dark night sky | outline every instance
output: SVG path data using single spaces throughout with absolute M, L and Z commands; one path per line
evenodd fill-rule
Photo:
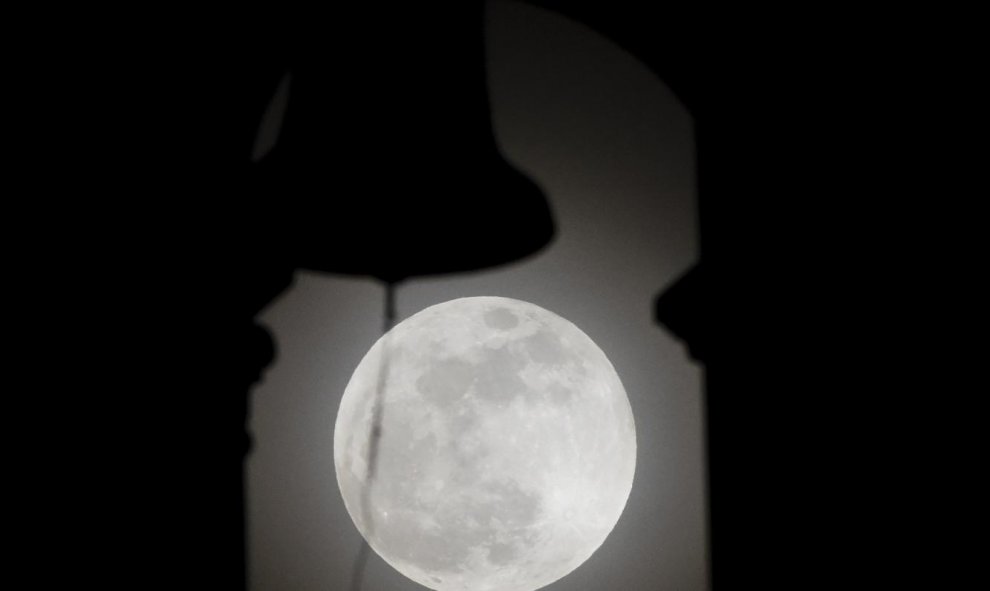
M 637 425 L 638 453 L 636 478 L 624 515 L 599 551 L 580 568 L 550 586 L 547 590 L 654 589 L 702 590 L 707 588 L 703 438 L 699 371 L 680 343 L 652 321 L 652 299 L 697 260 L 693 123 L 667 87 L 635 59 L 598 34 L 553 13 L 516 2 L 498 1 L 490 3 L 488 37 L 490 86 L 496 135 L 507 157 L 545 188 L 554 210 L 559 234 L 548 248 L 518 264 L 474 274 L 407 281 L 398 290 L 399 321 L 434 303 L 470 295 L 498 295 L 529 301 L 569 319 L 595 340 L 614 364 L 627 390 Z M 253 394 L 250 428 L 256 443 L 247 465 L 250 587 L 253 591 L 310 591 L 346 588 L 361 539 L 344 508 L 334 477 L 332 444 L 337 405 L 352 371 L 381 332 L 383 287 L 369 279 L 299 272 L 293 286 L 259 316 L 277 340 L 279 356 Z M 421 589 L 373 555 L 364 588 L 391 591 Z M 481 217 L 492 204 L 477 204 L 473 214 Z

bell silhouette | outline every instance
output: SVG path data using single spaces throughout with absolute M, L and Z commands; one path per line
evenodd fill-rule
M 335 10 L 334 27 L 315 15 L 297 14 L 289 60 L 291 81 L 281 130 L 273 149 L 258 162 L 258 187 L 279 204 L 274 215 L 297 266 L 319 271 L 373 276 L 390 283 L 412 276 L 470 271 L 510 262 L 536 252 L 551 240 L 555 230 L 546 197 L 535 183 L 513 167 L 500 153 L 493 135 L 487 89 L 483 30 L 484 1 L 389 4 L 387 12 L 374 2 Z

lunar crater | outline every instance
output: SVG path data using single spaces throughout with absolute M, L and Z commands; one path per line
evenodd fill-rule
M 500 330 L 508 330 L 514 328 L 519 325 L 519 318 L 507 308 L 495 308 L 485 312 L 484 317 L 485 324 L 490 327 Z

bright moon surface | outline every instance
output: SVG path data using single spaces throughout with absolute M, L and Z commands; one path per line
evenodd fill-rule
M 534 304 L 502 297 L 468 297 L 434 305 L 401 322 L 374 344 L 355 370 L 341 400 L 334 433 L 334 456 L 337 479 L 348 513 L 371 547 L 390 565 L 417 583 L 441 591 L 531 591 L 547 585 L 575 570 L 599 548 L 618 521 L 631 490 L 636 462 L 636 433 L 630 405 L 618 375 L 600 348 L 574 324 Z M 382 422 L 373 478 L 368 478 L 371 433 L 376 407 Z

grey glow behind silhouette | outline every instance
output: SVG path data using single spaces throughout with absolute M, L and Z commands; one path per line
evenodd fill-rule
M 468 296 L 497 295 L 531 302 L 575 323 L 606 353 L 623 382 L 636 422 L 637 453 L 635 483 L 618 523 L 598 550 L 579 569 L 544 588 L 548 591 L 597 591 L 601 589 L 679 589 L 700 591 L 707 588 L 704 477 L 700 372 L 677 341 L 652 321 L 652 299 L 696 261 L 694 149 L 690 117 L 666 86 L 635 59 L 595 32 L 547 11 L 511 1 L 493 1 L 489 9 L 488 38 L 490 90 L 496 136 L 507 157 L 540 184 L 551 200 L 559 235 L 542 253 L 512 265 L 467 275 L 418 279 L 401 284 L 397 292 L 398 320 L 437 303 Z M 334 472 L 332 424 L 351 373 L 381 333 L 383 289 L 371 279 L 299 273 L 293 286 L 259 316 L 278 342 L 278 357 L 253 395 L 250 428 L 256 442 L 248 463 L 249 578 L 252 591 L 318 591 L 347 588 L 361 540 L 340 497 Z M 374 556 L 367 566 L 364 589 L 411 591 L 422 588 Z M 495 203 L 471 205 L 478 216 Z

